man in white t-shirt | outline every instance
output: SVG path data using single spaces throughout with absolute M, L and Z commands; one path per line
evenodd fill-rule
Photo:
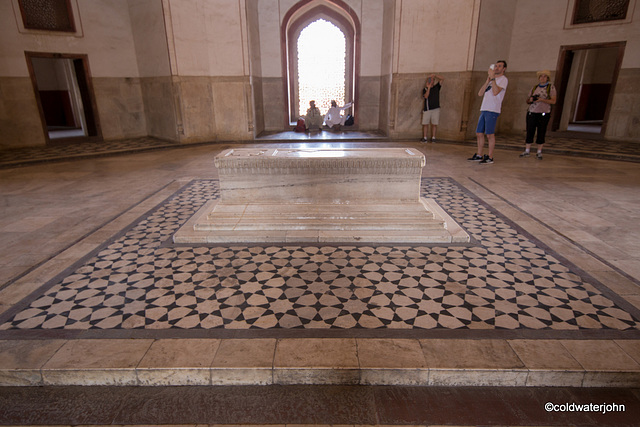
M 508 83 L 508 79 L 504 76 L 507 66 L 506 61 L 500 60 L 490 67 L 486 81 L 477 94 L 483 97 L 479 119 L 476 131 L 477 141 L 477 151 L 468 161 L 478 161 L 482 164 L 489 164 L 493 163 L 493 153 L 495 145 L 495 131 L 497 119 L 501 112 L 501 106 L 506 90 Z M 485 134 L 487 138 L 489 153 L 483 155 Z

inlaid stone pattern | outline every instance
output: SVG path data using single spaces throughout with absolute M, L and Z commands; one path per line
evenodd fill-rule
M 386 246 L 348 245 L 284 245 L 184 246 L 171 244 L 172 234 L 210 198 L 218 197 L 218 182 L 214 180 L 196 180 L 112 241 L 69 275 L 53 282 L 43 294 L 24 301 L 22 311 L 0 318 L 0 330 L 204 329 L 301 329 L 343 330 L 347 328 L 410 330 L 541 330 L 566 331 L 611 329 L 625 331 L 638 329 L 638 320 L 530 239 L 449 178 L 422 179 L 421 196 L 435 199 L 472 237 L 472 243 L 463 245 Z

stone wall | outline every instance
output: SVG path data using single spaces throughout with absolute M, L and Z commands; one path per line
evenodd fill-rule
M 301 4 L 296 0 L 121 0 L 71 1 L 79 26 L 75 34 L 36 32 L 20 27 L 15 0 L 0 2 L 0 35 L 4 41 L 0 57 L 0 148 L 45 145 L 46 139 L 24 52 L 60 53 L 70 55 L 87 55 L 103 139 L 120 139 L 147 135 L 177 142 L 250 140 L 264 131 L 289 131 L 285 78 L 282 62 L 281 26 L 288 10 Z M 504 0 L 317 0 L 304 4 L 346 8 L 359 20 L 360 64 L 358 76 L 356 121 L 360 130 L 379 130 L 394 138 L 420 138 L 421 91 L 426 75 L 433 72 L 443 75 L 442 108 L 438 138 L 460 140 L 473 137 L 480 103 L 477 91 L 484 81 L 487 65 L 499 59 L 507 59 L 509 84 L 498 126 L 498 133 L 523 134 L 526 93 L 536 81 L 535 70 L 544 69 L 557 70 L 560 49 L 564 46 L 618 42 L 627 42 L 605 134 L 608 139 L 637 140 L 640 133 L 640 6 L 632 10 L 633 16 L 624 22 L 573 27 L 565 23 L 574 0 L 511 1 L 506 7 Z
M 102 133 L 103 138 L 107 140 L 123 139 L 143 136 L 147 136 L 147 128 L 145 110 L 142 93 L 140 78 L 94 78 L 93 83 Z
M 284 95 L 284 82 L 282 77 L 262 77 L 262 92 L 261 90 L 262 101 L 262 105 L 256 105 L 256 109 L 263 112 L 264 130 L 269 131 L 280 131 L 288 128 L 287 123 L 287 118 Z
M 469 118 L 469 111 L 473 110 L 475 100 L 471 97 L 478 92 L 471 87 L 472 73 L 468 72 L 446 73 L 437 73 L 444 78 L 440 96 L 441 103 L 440 122 L 437 132 L 437 137 L 441 139 L 461 140 L 465 138 L 465 133 L 473 116 Z M 417 73 L 415 74 L 397 74 L 393 76 L 392 86 L 391 125 L 390 137 L 417 139 L 422 137 L 421 117 L 423 106 L 422 92 L 427 74 Z M 475 121 L 471 125 L 475 131 Z
M 250 88 L 248 78 L 240 77 L 175 77 L 173 81 L 178 107 L 177 119 L 179 132 L 179 141 L 185 143 L 220 140 L 245 140 L 253 138 L 253 130 L 251 126 L 253 119 L 253 113 L 248 107 L 247 103 L 250 98 Z
M 44 145 L 45 137 L 31 80 L 24 77 L 1 77 L 0 82 L 0 149 L 14 148 L 30 146 Z
M 174 90 L 173 79 L 169 76 L 165 77 L 152 77 L 140 78 L 147 126 L 147 134 L 150 136 L 171 141 L 179 141 L 178 128 L 176 113 L 176 94 Z
M 622 69 L 619 76 L 615 89 L 611 112 L 606 130 L 606 137 L 611 139 L 620 140 L 633 140 L 638 141 L 640 138 L 640 69 L 636 68 L 634 69 Z

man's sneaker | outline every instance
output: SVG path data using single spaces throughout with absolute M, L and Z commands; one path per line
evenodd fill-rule
M 528 157 L 530 156 L 530 152 L 526 151 L 522 153 L 518 156 L 522 158 L 523 157 Z
M 492 164 L 494 162 L 492 158 L 491 159 L 488 155 L 484 155 L 484 157 L 480 163 L 481 164 Z
M 425 142 L 424 143 L 428 142 L 428 139 L 425 137 L 424 136 L 421 140 L 421 142 Z
M 433 144 L 434 143 L 436 142 L 436 138 L 434 137 L 433 136 L 431 140 Z
M 483 160 L 483 157 L 478 155 L 477 153 L 473 153 L 475 154 L 470 158 L 466 160 L 471 161 L 479 161 Z
M 536 159 L 541 160 L 542 160 L 542 155 L 541 153 L 537 153 L 536 155 Z

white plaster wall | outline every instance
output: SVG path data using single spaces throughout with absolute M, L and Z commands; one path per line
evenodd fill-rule
M 517 4 L 511 40 L 509 71 L 525 71 L 556 68 L 560 46 L 567 45 L 582 45 L 592 43 L 627 41 L 622 68 L 640 68 L 640 7 L 635 1 L 630 2 L 636 6 L 630 23 L 594 24 L 571 28 L 565 28 L 565 20 L 567 13 L 571 13 L 569 0 L 517 0 Z
M 153 77 L 166 76 L 170 75 L 170 67 L 162 4 L 160 0 L 129 0 L 129 9 L 131 20 L 138 67 L 140 77 Z
M 394 67 L 394 73 L 421 73 L 431 71 L 446 72 L 467 70 L 468 58 L 472 53 L 475 40 L 474 29 L 474 16 L 477 0 L 397 0 L 396 15 L 396 55 Z
M 0 44 L 0 75 L 8 77 L 17 77 L 28 76 L 28 70 L 25 62 L 24 51 L 22 47 L 23 42 L 16 41 L 18 34 L 18 27 L 14 14 L 12 2 L 8 1 L 0 1 L 0 40 L 3 40 Z
M 360 76 L 379 76 L 381 71 L 383 38 L 384 10 L 384 3 L 380 0 L 363 2 L 360 15 L 362 36 L 361 39 L 361 59 Z
M 478 26 L 473 65 L 473 69 L 477 71 L 486 71 L 490 64 L 494 63 L 498 60 L 506 60 L 508 65 L 508 71 L 512 71 L 511 42 L 511 36 L 514 26 L 514 19 L 517 4 L 516 0 L 481 0 L 479 3 L 479 9 Z
M 280 10 L 281 6 L 279 0 L 250 0 L 253 1 L 258 1 L 258 12 L 260 39 L 261 77 L 282 77 L 281 37 L 280 36 L 281 14 Z
M 281 25 L 286 14 L 297 2 L 297 0 L 249 0 L 258 2 L 260 40 L 261 64 L 262 77 L 282 77 Z M 361 24 L 361 63 L 360 76 L 379 76 L 382 57 L 382 30 L 384 11 L 384 0 L 346 0 L 345 3 L 352 8 Z
M 183 76 L 242 76 L 247 74 L 245 68 L 246 35 L 243 31 L 244 22 L 242 16 L 244 12 L 244 0 L 170 0 L 169 3 L 177 69 L 177 74 Z
M 92 77 L 138 77 L 138 69 L 129 13 L 128 0 L 98 0 L 70 2 L 80 12 L 76 24 L 82 36 L 65 35 L 55 32 L 27 31 L 20 32 L 18 22 L 20 12 L 15 10 L 17 3 L 9 0 L 2 0 L 0 4 L 0 40 L 0 75 L 8 77 L 24 77 L 29 75 L 24 53 L 26 51 L 66 53 L 73 54 L 88 54 Z

